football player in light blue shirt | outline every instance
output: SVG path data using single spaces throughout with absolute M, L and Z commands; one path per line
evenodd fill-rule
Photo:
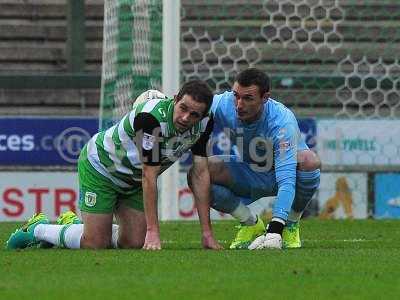
M 230 246 L 231 249 L 292 248 L 302 247 L 299 235 L 299 219 L 319 185 L 320 175 L 320 161 L 316 154 L 310 150 L 301 137 L 297 121 L 292 111 L 281 103 L 270 98 L 270 84 L 268 76 L 260 70 L 252 68 L 239 73 L 235 80 L 232 91 L 214 96 L 212 108 L 215 124 L 224 130 L 238 150 L 238 156 L 215 156 L 209 162 L 209 166 L 212 185 L 212 201 L 211 206 L 218 211 L 230 214 L 240 221 L 241 225 L 235 239 Z M 261 218 L 252 214 L 247 205 L 265 196 L 276 196 L 272 212 L 272 219 L 266 230 Z M 195 184 L 194 179 L 189 177 L 189 184 Z

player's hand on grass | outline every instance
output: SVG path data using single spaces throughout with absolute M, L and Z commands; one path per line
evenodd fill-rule
M 144 244 L 142 248 L 142 249 L 147 250 L 161 250 L 161 244 L 160 239 L 159 232 L 147 230 Z
M 203 233 L 202 238 L 202 244 L 204 249 L 218 250 L 222 250 L 224 248 L 216 241 L 211 233 Z

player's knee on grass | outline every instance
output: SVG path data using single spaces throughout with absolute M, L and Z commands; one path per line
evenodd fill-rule
M 129 249 L 139 249 L 143 247 L 145 239 L 146 233 L 146 222 L 144 216 L 137 215 L 127 219 L 119 218 L 120 224 L 119 229 L 118 243 L 118 248 Z
M 319 169 L 321 166 L 321 162 L 317 154 L 310 150 L 306 150 L 299 152 L 297 157 L 298 163 L 298 170 L 303 171 L 313 171 Z
M 144 243 L 144 238 L 138 238 L 120 237 L 118 241 L 118 247 L 124 249 L 140 249 L 143 247 Z
M 106 249 L 111 248 L 111 235 L 109 236 L 90 236 L 84 234 L 81 239 L 81 248 L 88 249 Z
M 130 207 L 122 203 L 118 208 L 116 212 L 116 217 L 119 225 L 118 246 L 120 248 L 129 248 L 138 249 L 143 247 L 146 234 L 146 221 L 145 217 L 144 212 Z
M 111 247 L 112 227 L 113 215 L 108 213 L 106 214 L 98 214 L 92 213 L 82 212 L 82 218 L 84 225 L 83 234 L 81 238 L 81 248 L 96 249 L 105 249 Z

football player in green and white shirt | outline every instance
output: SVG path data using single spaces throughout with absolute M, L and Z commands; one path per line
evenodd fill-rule
M 141 248 L 149 250 L 161 249 L 157 211 L 157 177 L 170 166 L 184 153 L 191 150 L 194 156 L 192 172 L 201 183 L 192 188 L 198 211 L 202 233 L 202 244 L 204 248 L 222 249 L 213 236 L 209 214 L 209 198 L 210 178 L 206 150 L 206 145 L 213 127 L 213 118 L 208 114 L 213 98 L 212 92 L 203 81 L 192 81 L 183 85 L 175 99 L 166 99 L 161 96 L 145 101 L 137 101 L 130 112 L 116 125 L 95 135 L 82 150 L 78 164 L 80 191 L 79 203 L 83 224 L 77 224 L 73 214 L 69 220 L 61 219 L 57 225 L 51 225 L 44 214 L 35 215 L 23 226 L 10 236 L 6 246 L 11 249 L 23 248 L 41 243 L 40 242 L 68 248 Z M 114 215 L 119 226 L 113 224 Z

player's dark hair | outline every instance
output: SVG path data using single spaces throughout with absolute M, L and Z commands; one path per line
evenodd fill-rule
M 267 74 L 260 70 L 256 68 L 250 68 L 241 72 L 236 76 L 235 81 L 236 82 L 240 85 L 244 87 L 248 87 L 252 85 L 254 85 L 258 86 L 261 96 L 265 93 L 270 91 L 270 80 Z
M 184 84 L 181 88 L 177 96 L 177 101 L 181 100 L 184 95 L 190 95 L 193 99 L 195 101 L 201 103 L 205 103 L 206 107 L 205 114 L 207 114 L 212 104 L 213 96 L 212 92 L 208 86 L 204 81 L 198 80 L 192 80 L 194 81 L 189 81 Z

